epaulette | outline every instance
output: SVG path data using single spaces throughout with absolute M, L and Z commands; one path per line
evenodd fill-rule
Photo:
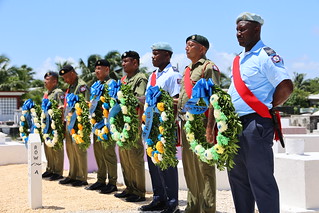
M 172 66 L 174 72 L 179 72 L 177 68 L 176 67 Z
M 268 47 L 265 47 L 263 48 L 268 55 L 268 56 L 272 55 L 276 55 L 276 53 L 272 48 Z

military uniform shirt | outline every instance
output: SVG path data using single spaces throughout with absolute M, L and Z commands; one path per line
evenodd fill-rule
M 135 96 L 142 96 L 144 95 L 147 83 L 147 79 L 144 73 L 142 73 L 139 71 L 137 71 L 137 72 L 134 76 L 130 77 L 130 78 L 126 76 L 123 80 L 122 78 L 122 83 L 133 86 L 131 88 Z
M 69 86 L 69 90 L 68 93 L 73 93 L 77 95 L 78 95 L 82 93 L 84 96 L 86 101 L 89 101 L 90 99 L 90 90 L 88 86 L 86 84 L 82 79 L 78 78 L 74 84 Z
M 160 70 L 158 69 L 154 71 L 156 75 L 156 85 L 158 86 L 169 93 L 171 97 L 173 97 L 178 94 L 179 94 L 180 90 L 181 80 L 182 76 L 181 75 L 178 71 L 174 69 L 172 65 L 169 63 L 164 69 L 164 70 L 160 72 Z M 152 74 L 151 74 L 148 81 L 147 88 L 151 85 Z
M 57 101 L 58 105 L 59 106 L 63 106 L 64 96 L 64 94 L 62 90 L 57 88 L 53 89 L 53 90 L 48 92 L 48 98 L 49 100 L 53 100 Z
M 219 85 L 220 81 L 220 74 L 218 69 L 216 65 L 211 61 L 203 57 L 194 64 L 190 64 L 188 67 L 191 69 L 190 74 L 191 83 L 192 81 L 194 86 L 196 82 L 203 78 L 207 80 L 207 79 L 212 78 L 212 79 L 214 83 L 215 84 Z M 185 83 L 184 85 L 185 79 L 184 81 L 185 75 L 185 71 L 184 71 L 182 80 L 183 84 L 182 84 L 179 96 L 178 105 L 178 109 L 180 113 L 186 103 L 189 99 L 185 90 Z
M 265 44 L 261 40 L 248 52 L 243 51 L 240 55 L 240 72 L 242 80 L 244 81 L 246 85 L 256 97 L 270 109 L 272 106 L 273 96 L 275 89 L 279 83 L 286 79 L 291 79 L 289 75 L 284 66 L 283 60 L 272 50 L 269 48 L 271 51 L 267 53 L 265 49 Z M 256 112 L 252 108 L 248 106 L 240 96 L 234 86 L 233 78 L 228 92 L 231 96 L 236 112 L 241 116 Z

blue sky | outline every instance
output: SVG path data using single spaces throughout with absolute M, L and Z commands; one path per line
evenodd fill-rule
M 210 42 L 211 46 L 207 54 L 208 58 L 215 62 L 222 72 L 229 74 L 227 68 L 230 67 L 235 53 L 239 53 L 243 49 L 238 45 L 235 35 L 235 19 L 242 12 L 247 11 L 260 14 L 266 22 L 262 28 L 262 39 L 264 43 L 275 50 L 283 58 L 289 72 L 306 73 L 306 78 L 312 78 L 319 77 L 319 0 L 291 1 L 262 0 L 258 1 L 233 1 L 225 0 L 221 1 L 207 0 L 195 1 L 183 0 L 163 0 L 159 1 L 143 0 L 130 1 L 126 0 L 119 1 L 95 0 L 86 1 L 74 0 L 0 0 L 0 18 L 1 22 L 0 45 L 0 54 L 6 55 L 11 61 L 11 65 L 19 66 L 26 64 L 34 69 L 36 73 L 36 78 L 41 79 L 46 71 L 56 69 L 55 62 L 67 60 L 77 63 L 81 57 L 85 62 L 90 54 L 99 54 L 103 56 L 111 50 L 116 50 L 122 53 L 128 50 L 135 50 L 141 55 L 141 65 L 148 67 L 150 72 L 154 69 L 151 62 L 151 45 L 156 42 L 163 41 L 169 42 L 173 48 L 174 52 L 172 60 L 174 66 L 178 63 L 180 72 L 189 62 L 185 54 L 185 40 L 189 35 L 196 34 L 204 35 Z

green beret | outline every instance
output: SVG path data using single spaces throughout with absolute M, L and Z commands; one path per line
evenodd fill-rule
M 110 65 L 110 64 L 107 60 L 103 59 L 99 59 L 101 60 L 97 60 L 95 64 L 95 68 L 97 66 L 105 66 L 109 67 Z
M 209 43 L 206 37 L 199 35 L 195 34 L 190 36 L 186 39 L 186 43 L 190 40 L 198 43 L 202 45 L 208 49 L 209 49 Z
M 256 22 L 262 25 L 264 24 L 264 21 L 260 15 L 252 13 L 246 12 L 241 13 L 236 19 L 236 23 L 237 25 L 239 21 L 249 21 Z
M 123 53 L 121 57 L 121 59 L 127 58 L 128 57 L 139 60 L 140 58 L 139 54 L 137 52 L 133 51 L 127 51 Z
M 154 43 L 151 47 L 152 50 L 160 50 L 169 51 L 169 52 L 173 53 L 173 49 L 172 48 L 168 43 L 164 42 L 157 42 L 159 43 Z
M 71 71 L 75 71 L 74 70 L 73 66 L 69 65 L 66 65 L 59 71 L 59 75 L 62 76 L 67 73 Z
M 54 76 L 55 78 L 59 78 L 57 77 L 59 76 L 57 72 L 50 71 L 48 72 L 44 75 L 44 79 L 47 77 Z

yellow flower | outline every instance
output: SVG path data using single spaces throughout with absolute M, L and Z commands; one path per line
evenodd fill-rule
M 75 134 L 75 130 L 73 129 L 72 128 L 70 133 L 71 135 Z
M 75 104 L 75 109 L 80 109 L 80 104 L 78 103 Z
M 103 129 L 105 134 L 109 133 L 109 130 L 106 125 L 105 127 L 104 125 Z
M 100 99 L 104 104 L 106 100 L 104 96 L 100 96 Z
M 96 122 L 96 120 L 92 118 L 91 121 L 90 119 L 91 124 L 95 124 Z
M 154 155 L 154 159 L 157 164 L 159 162 L 158 155 L 156 152 Z
M 78 126 L 77 124 L 79 130 L 83 130 L 83 125 L 79 123 L 78 122 Z
M 78 136 L 79 134 L 82 138 L 83 136 L 83 131 L 82 130 L 78 130 Z
M 160 126 L 159 127 L 160 134 L 163 134 L 164 132 L 164 127 Z
M 92 102 L 89 102 L 89 108 L 91 108 L 92 104 Z
M 221 145 L 217 144 L 213 146 L 215 147 L 214 148 L 218 154 L 223 154 L 224 150 L 224 149 Z
M 78 108 L 77 110 L 76 108 L 76 113 L 79 117 L 82 113 L 82 109 Z
M 165 107 L 164 108 L 164 103 L 162 102 L 158 103 L 157 102 L 157 107 L 161 112 L 164 111 Z
M 109 112 L 108 110 L 104 109 L 103 112 L 103 116 L 107 118 L 108 118 Z
M 156 148 L 160 153 L 164 153 L 164 147 L 162 142 L 160 141 L 159 140 L 156 144 Z
M 150 157 L 152 157 L 152 152 L 155 151 L 151 148 L 153 147 L 148 147 L 147 150 L 147 155 Z
M 95 135 L 99 135 L 99 130 L 97 129 L 96 128 L 94 133 Z
M 22 115 L 20 118 L 21 121 L 25 121 L 25 117 Z
M 142 120 L 145 124 L 146 120 L 146 115 L 144 113 L 142 116 Z
M 188 141 L 191 142 L 195 139 L 194 133 L 188 133 L 186 136 Z

